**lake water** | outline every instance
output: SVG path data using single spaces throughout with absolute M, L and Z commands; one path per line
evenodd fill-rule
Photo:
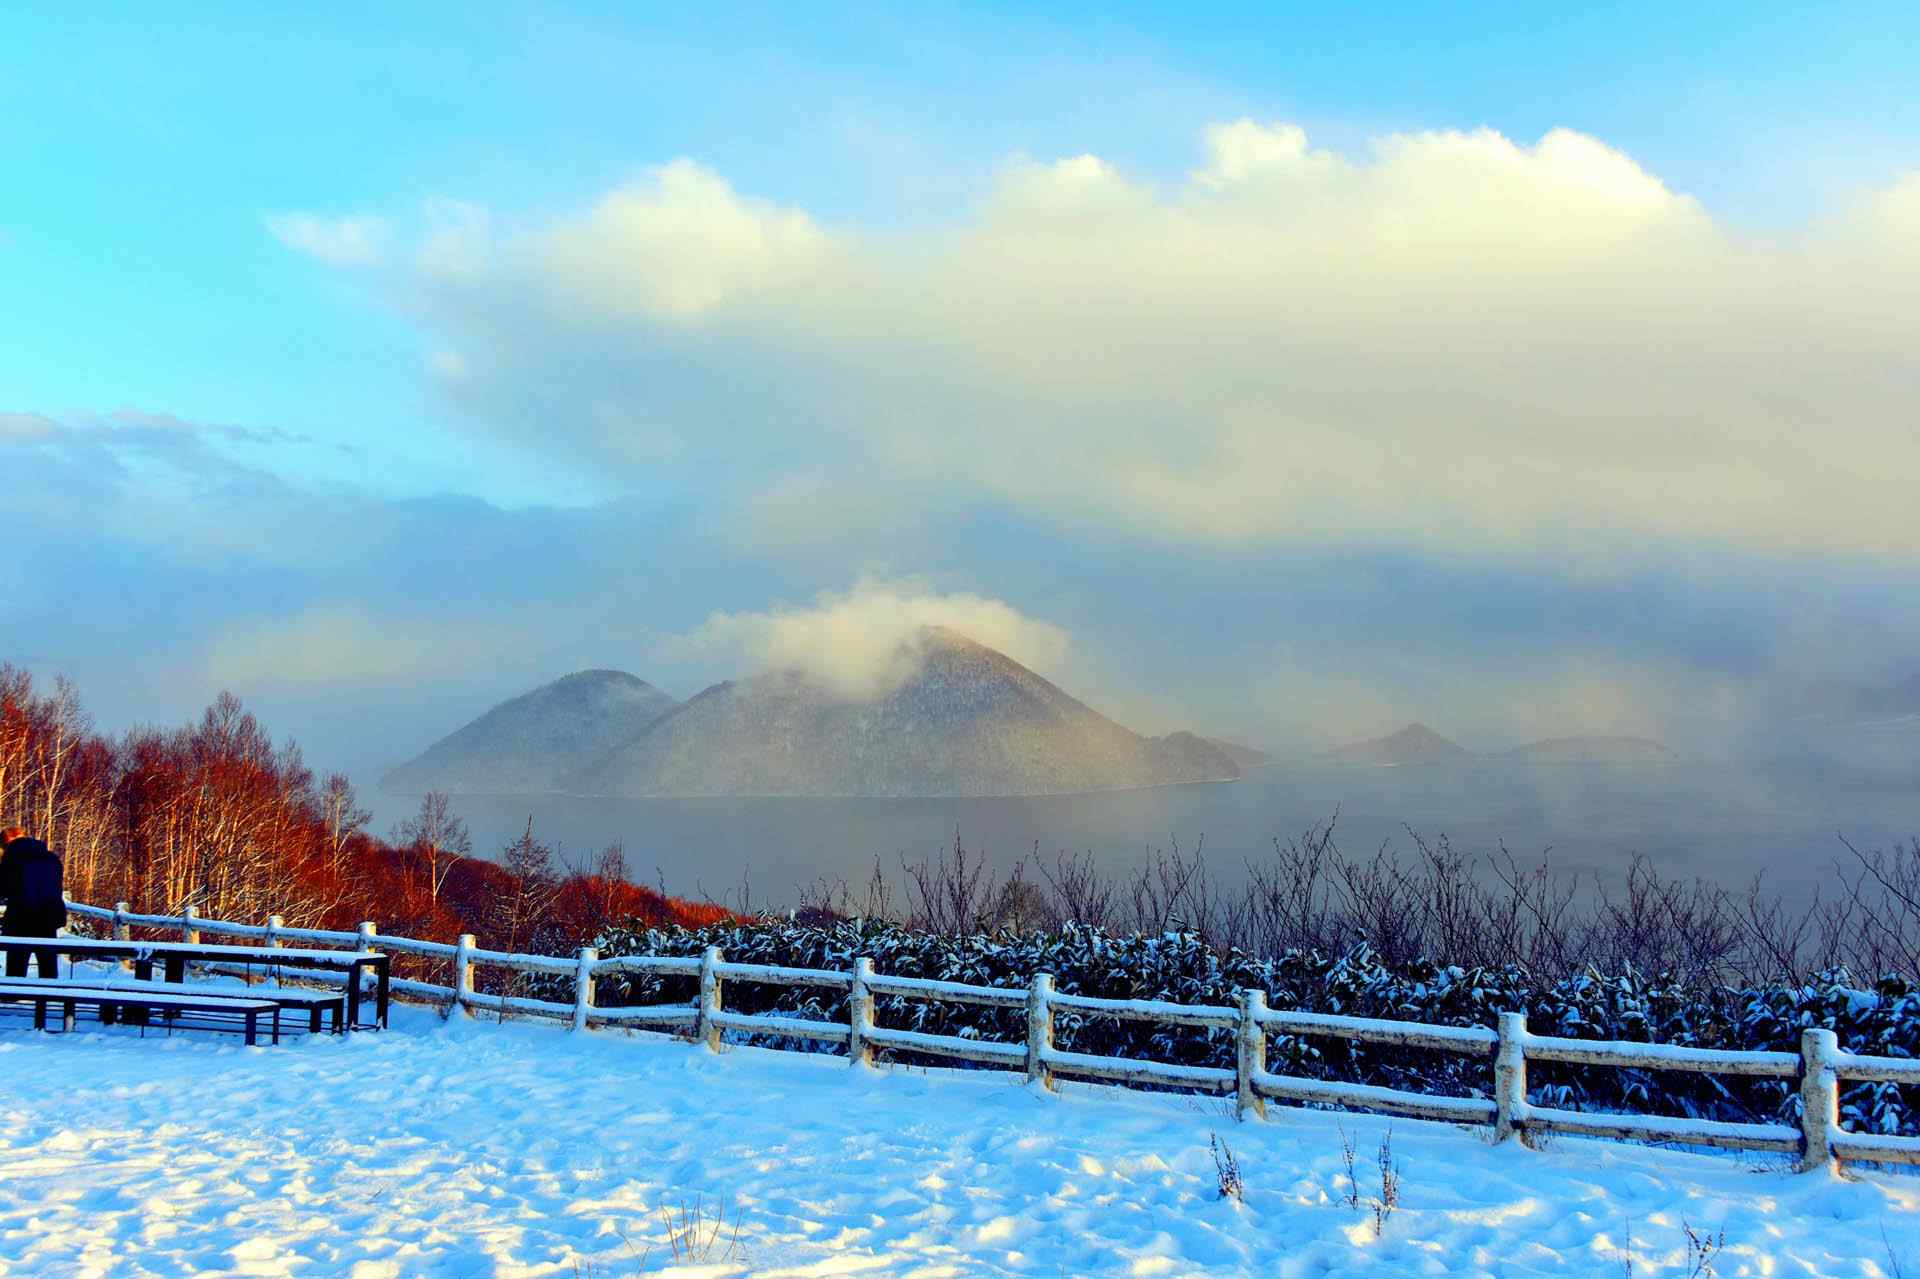
M 1209 864 L 1227 879 L 1238 877 L 1246 861 L 1339 810 L 1339 842 L 1348 852 L 1370 852 L 1385 840 L 1408 846 L 1403 824 L 1472 851 L 1494 851 L 1502 840 L 1525 864 L 1546 856 L 1556 867 L 1615 876 L 1638 851 L 1669 874 L 1705 876 L 1737 889 L 1763 868 L 1781 888 L 1804 892 L 1846 855 L 1839 834 L 1864 848 L 1920 836 L 1920 775 L 1901 754 L 1890 762 L 1783 761 L 1759 764 L 1519 767 L 1488 763 L 1421 767 L 1285 766 L 1254 771 L 1239 782 L 1088 795 L 982 799 L 598 799 L 554 796 L 455 797 L 455 806 L 474 835 L 476 851 L 488 855 L 519 833 L 530 815 L 540 838 L 578 865 L 612 840 L 623 840 L 634 878 L 663 881 L 673 893 L 729 899 L 750 878 L 755 904 L 790 904 L 797 886 L 823 878 L 862 882 L 878 859 L 896 878 L 902 856 L 915 861 L 961 839 L 1003 866 L 1032 851 L 1091 850 L 1115 870 L 1136 865 L 1149 849 L 1204 844 Z M 376 830 L 383 832 L 414 805 L 405 797 L 373 796 Z

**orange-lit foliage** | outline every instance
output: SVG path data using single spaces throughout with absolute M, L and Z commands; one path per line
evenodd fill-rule
M 369 834 L 348 780 L 336 774 L 318 782 L 292 742 L 276 747 L 266 729 L 230 694 L 222 694 L 197 723 L 173 730 L 139 729 L 116 741 L 95 733 L 73 688 L 63 680 L 42 694 L 25 671 L 0 663 L 0 822 L 17 821 L 62 854 L 69 897 L 101 904 L 125 899 L 138 912 L 177 914 L 189 904 L 205 917 L 255 922 L 277 912 L 289 926 L 348 928 L 370 919 L 385 933 L 442 941 L 473 932 L 483 947 L 506 944 L 561 953 L 590 939 L 605 924 L 636 917 L 648 923 L 706 924 L 728 916 L 722 908 L 670 898 L 607 873 L 555 876 L 538 867 L 526 876 L 471 856 L 449 855 L 443 845 L 391 844 Z M 499 934 L 507 903 L 537 906 L 536 925 L 509 939 Z M 610 851 L 598 871 L 620 870 L 617 853 Z
M 577 937 L 592 936 L 607 924 L 636 920 L 648 926 L 676 925 L 700 927 L 730 919 L 732 913 L 716 905 L 663 895 L 655 889 L 622 880 L 610 880 L 594 873 L 568 877 L 560 886 L 550 911 L 561 933 Z

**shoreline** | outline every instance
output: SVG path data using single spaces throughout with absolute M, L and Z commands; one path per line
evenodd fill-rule
M 960 793 L 894 794 L 866 792 L 833 793 L 793 792 L 717 792 L 657 794 L 614 794 L 559 791 L 444 791 L 450 798 L 509 799 L 536 798 L 618 802 L 743 800 L 764 801 L 834 801 L 857 800 L 916 802 L 947 800 L 999 800 L 1034 799 L 1135 793 L 1178 788 L 1230 784 L 1242 781 L 1244 776 L 1182 780 L 1142 785 L 1072 790 Z M 380 791 L 391 798 L 420 798 L 426 791 Z

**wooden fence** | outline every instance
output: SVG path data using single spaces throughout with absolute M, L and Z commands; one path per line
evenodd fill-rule
M 716 1051 L 726 1030 L 844 1045 L 854 1066 L 870 1066 L 875 1050 L 890 1049 L 1023 1072 L 1029 1082 L 1050 1088 L 1054 1075 L 1232 1094 L 1241 1117 L 1264 1113 L 1266 1100 L 1321 1104 L 1493 1128 L 1498 1139 L 1552 1133 L 1790 1153 L 1804 1170 L 1830 1169 L 1839 1158 L 1920 1164 L 1920 1138 L 1849 1132 L 1839 1120 L 1839 1094 L 1842 1081 L 1883 1081 L 1920 1086 L 1920 1061 L 1841 1052 L 1833 1030 L 1804 1029 L 1800 1052 L 1717 1050 L 1635 1042 L 1583 1040 L 1531 1034 L 1523 1013 L 1501 1013 L 1495 1028 L 1446 1026 L 1269 1009 L 1263 991 L 1243 991 L 1234 1006 L 1098 998 L 1055 991 L 1051 975 L 1038 973 L 1024 990 L 879 974 L 864 957 L 846 971 L 731 963 L 714 947 L 700 957 L 632 956 L 601 958 L 589 947 L 572 958 L 482 950 L 468 934 L 452 945 L 378 934 L 370 921 L 353 932 L 284 927 L 278 915 L 258 926 L 201 918 L 190 907 L 180 916 L 146 915 L 72 902 L 71 912 L 110 924 L 121 938 L 134 926 L 174 930 L 191 943 L 206 933 L 258 939 L 270 947 L 288 941 L 383 949 L 446 963 L 449 984 L 393 979 L 394 992 L 435 1000 L 455 1009 L 509 1012 L 569 1021 L 576 1031 L 598 1024 L 678 1031 Z M 1796 1080 L 1803 1108 L 1800 1127 L 1662 1116 L 1583 1112 L 1534 1105 L 1527 1099 L 1529 1061 Z M 1273 1034 L 1324 1036 L 1493 1060 L 1492 1097 L 1452 1096 L 1271 1073 L 1266 1064 L 1268 1037 Z M 1054 1015 L 1059 1012 L 1231 1031 L 1237 1048 L 1234 1069 L 1067 1052 L 1053 1046 Z M 877 1026 L 875 996 L 1025 1009 L 1027 1034 L 1021 1044 Z M 726 1011 L 722 995 L 728 980 L 827 989 L 848 996 L 848 1023 Z M 692 1003 L 607 1008 L 595 1004 L 596 979 L 619 972 L 698 979 L 698 995 Z M 571 1003 L 476 992 L 475 966 L 572 979 Z

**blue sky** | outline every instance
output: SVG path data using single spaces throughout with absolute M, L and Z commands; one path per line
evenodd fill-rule
M 190 12 L 40 5 L 0 16 L 0 156 L 0 456 L 37 524 L 1 575 L 0 650 L 79 679 L 107 724 L 177 716 L 229 683 L 329 754 L 353 755 L 368 707 L 389 708 L 397 738 L 579 663 L 623 665 L 685 694 L 757 657 L 711 644 L 710 614 L 759 616 L 913 596 L 990 598 L 1073 637 L 1061 681 L 1149 729 L 1187 722 L 1281 742 L 1443 717 L 1492 739 L 1534 730 L 1521 705 L 1614 728 L 1643 726 L 1675 688 L 1712 690 L 1713 706 L 1800 676 L 1887 677 L 1920 607 L 1913 518 L 1890 479 L 1912 462 L 1912 347 L 1899 330 L 1920 291 L 1920 106 L 1909 66 L 1920 23 L 1913 6 L 1618 6 L 1552 15 L 1524 6 L 1173 6 L 635 10 L 627 6 L 198 6 Z

